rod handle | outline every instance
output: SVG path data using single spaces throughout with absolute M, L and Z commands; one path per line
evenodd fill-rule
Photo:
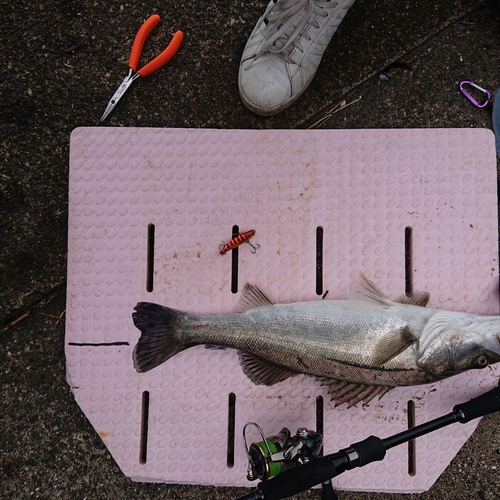
M 354 467 L 361 467 L 375 461 L 379 461 L 384 459 L 386 452 L 386 448 L 383 440 L 375 436 L 370 436 L 362 441 L 352 444 L 350 448 L 351 449 L 355 450 L 357 457 L 351 459 L 348 469 L 352 469 Z M 350 456 L 349 450 L 342 450 Z
M 268 480 L 259 484 L 259 488 L 263 494 L 264 500 L 277 500 L 289 497 L 297 494 L 316 485 L 324 482 L 337 475 L 337 470 L 333 460 L 327 457 L 323 457 L 311 461 L 299 467 L 298 469 L 294 468 L 287 470 Z
M 453 411 L 460 423 L 466 423 L 472 420 L 500 410 L 500 386 L 484 394 L 465 403 L 454 406 Z

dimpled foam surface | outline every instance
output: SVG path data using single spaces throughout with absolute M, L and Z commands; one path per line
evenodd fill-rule
M 196 314 L 230 313 L 237 303 L 244 282 L 256 284 L 275 302 L 322 300 L 347 298 L 352 272 L 362 271 L 394 300 L 405 291 L 405 229 L 411 227 L 414 289 L 431 292 L 429 307 L 483 314 L 498 314 L 498 237 L 495 141 L 491 131 L 468 129 L 396 130 L 325 130 L 321 131 L 100 128 L 78 128 L 72 133 L 70 150 L 68 287 L 65 347 L 68 380 L 76 400 L 126 476 L 136 481 L 253 486 L 246 478 L 247 463 L 241 432 L 246 421 L 258 422 L 267 435 L 276 434 L 283 427 L 316 429 L 319 397 L 323 397 L 324 453 L 332 453 L 372 434 L 384 438 L 408 428 L 408 401 L 414 401 L 416 425 L 450 412 L 453 407 L 497 385 L 500 367 L 468 372 L 431 385 L 398 388 L 366 406 L 333 406 L 324 387 L 312 377 L 299 375 L 270 387 L 256 386 L 242 373 L 235 350 L 212 350 L 201 346 L 186 350 L 148 373 L 138 374 L 132 365 L 132 351 L 140 335 L 130 316 L 139 301 L 154 302 Z M 385 460 L 343 474 L 333 482 L 338 489 L 395 492 L 422 492 L 430 487 L 477 426 L 477 421 L 449 426 L 416 440 L 412 471 L 408 444 L 388 450 Z M 232 255 L 219 256 L 219 243 L 230 240 L 234 224 L 242 231 L 254 229 L 260 249 L 254 254 L 246 243 L 238 249 L 238 293 L 231 292 Z M 155 229 L 153 291 L 147 292 L 148 228 Z M 323 228 L 322 286 L 316 283 L 317 227 Z M 230 394 L 234 395 L 234 461 L 231 456 L 230 409 Z M 261 441 L 257 432 L 250 427 L 247 439 Z

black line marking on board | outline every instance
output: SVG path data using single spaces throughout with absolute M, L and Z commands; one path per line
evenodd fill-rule
M 316 396 L 316 432 L 323 437 L 324 429 L 324 400 L 322 396 Z M 320 451 L 319 456 L 323 456 L 323 446 Z
M 408 443 L 408 474 L 413 477 L 416 473 L 416 452 L 415 439 L 411 439 Z M 415 404 L 413 400 L 409 400 L 407 406 L 407 411 L 408 429 L 411 429 L 415 427 Z
M 149 409 L 149 392 L 145 390 L 142 394 L 142 404 L 141 421 L 140 438 L 139 461 L 140 464 L 146 464 L 147 460 L 147 449 L 148 431 Z
M 231 469 L 234 465 L 235 457 L 235 418 L 236 400 L 236 396 L 233 392 L 228 395 L 228 429 L 227 452 L 227 467 Z
M 151 292 L 153 291 L 154 273 L 154 257 L 155 235 L 155 224 L 149 223 L 147 229 L 147 258 L 146 281 L 146 291 Z
M 235 295 L 238 291 L 238 246 L 231 251 L 231 292 Z M 232 229 L 232 239 L 239 235 L 239 227 L 235 224 Z
M 68 345 L 75 346 L 93 346 L 97 347 L 106 346 L 130 346 L 129 342 L 121 342 L 101 343 L 84 343 L 68 342 Z
M 413 237 L 412 228 L 409 226 L 405 228 L 405 293 L 407 297 L 411 297 L 413 293 Z
M 316 228 L 316 295 L 323 295 L 323 227 L 320 226 Z

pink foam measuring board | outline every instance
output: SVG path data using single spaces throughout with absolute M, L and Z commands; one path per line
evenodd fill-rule
M 244 376 L 234 350 L 210 350 L 201 346 L 188 349 L 149 373 L 137 374 L 131 361 L 132 351 L 140 335 L 132 321 L 131 314 L 138 301 L 151 301 L 189 312 L 207 314 L 232 312 L 245 282 L 255 283 L 275 302 L 314 300 L 347 298 L 352 271 L 362 271 L 395 300 L 405 291 L 405 235 L 411 230 L 413 288 L 431 292 L 430 307 L 484 314 L 499 314 L 496 160 L 493 134 L 487 130 L 461 129 L 404 130 L 325 130 L 321 131 L 100 128 L 78 128 L 71 135 L 70 160 L 68 283 L 66 337 L 67 377 L 76 400 L 122 470 L 134 481 L 252 486 L 246 479 L 247 464 L 241 429 L 249 420 L 260 424 L 266 434 L 275 434 L 285 425 L 294 433 L 299 426 L 316 430 L 320 396 L 323 400 L 325 453 L 332 453 L 372 434 L 384 438 L 406 429 L 408 401 L 414 401 L 416 425 L 450 412 L 453 407 L 497 385 L 500 366 L 470 372 L 432 385 L 398 388 L 366 406 L 332 406 L 325 388 L 311 377 L 300 375 L 271 387 L 256 386 Z M 389 450 L 384 461 L 345 473 L 334 481 L 338 489 L 395 492 L 421 492 L 429 488 L 475 429 L 478 421 L 446 427 L 416 440 L 413 461 L 406 444 Z M 248 244 L 239 248 L 237 265 L 238 293 L 232 293 L 232 256 L 219 256 L 219 243 L 230 240 L 235 224 L 243 231 L 255 228 L 259 250 L 253 255 Z M 322 269 L 316 276 L 318 228 L 322 228 Z M 147 285 L 148 247 L 154 254 L 152 284 Z M 228 424 L 233 411 L 235 424 L 234 444 Z M 249 440 L 261 440 L 250 432 Z

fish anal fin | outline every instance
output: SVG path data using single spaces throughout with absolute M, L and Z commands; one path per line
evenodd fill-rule
M 243 287 L 239 301 L 234 311 L 236 313 L 241 313 L 246 311 L 252 309 L 259 307 L 266 307 L 274 305 L 274 304 L 257 286 L 247 283 L 245 283 Z
M 430 296 L 429 292 L 425 291 L 415 291 L 409 296 L 403 294 L 396 302 L 403 304 L 415 305 L 424 307 L 429 303 Z
M 239 361 L 244 373 L 254 384 L 270 386 L 287 379 L 298 374 L 298 372 L 270 363 L 243 351 L 239 351 Z
M 390 332 L 382 337 L 377 343 L 374 348 L 372 361 L 374 366 L 381 366 L 383 365 L 407 349 L 410 345 L 414 343 L 416 339 L 412 334 L 409 328 L 406 326 Z
M 351 407 L 363 401 L 363 406 L 365 406 L 377 396 L 380 398 L 394 387 L 384 386 L 368 385 L 353 383 L 327 378 L 320 378 L 321 384 L 327 387 L 332 400 L 335 401 L 335 406 L 339 406 L 344 403 L 348 403 L 348 407 Z
M 387 307 L 393 306 L 393 302 L 371 281 L 362 273 L 360 272 L 355 275 L 353 286 L 349 295 L 349 299 L 363 300 L 382 306 Z

